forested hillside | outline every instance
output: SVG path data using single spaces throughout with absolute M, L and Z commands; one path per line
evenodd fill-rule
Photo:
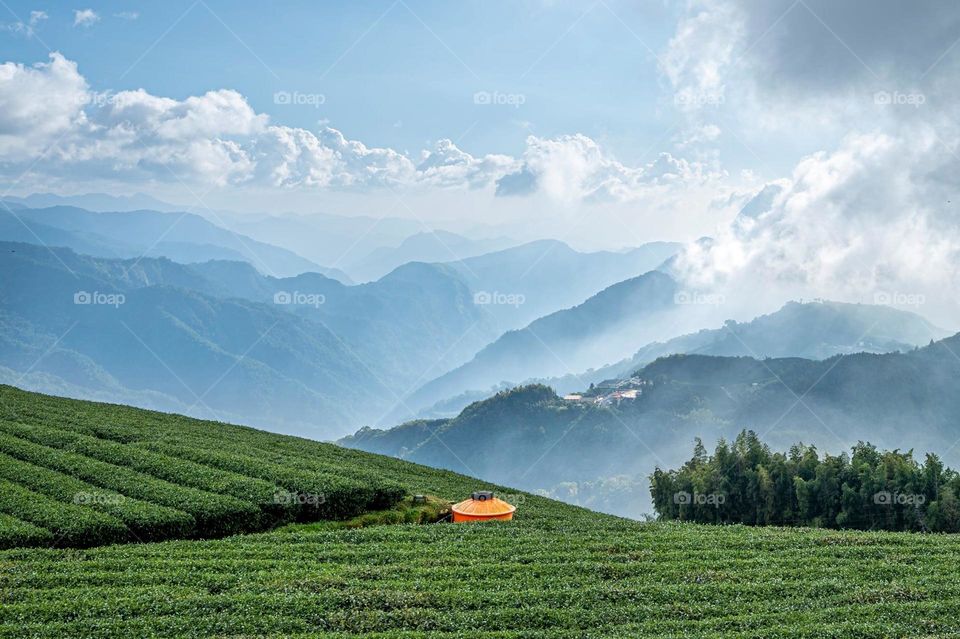
M 389 430 L 365 429 L 341 441 L 345 445 L 472 474 L 529 489 L 542 489 L 561 499 L 635 517 L 651 511 L 646 479 L 655 467 L 675 467 L 684 462 L 696 436 L 711 445 L 723 436 L 731 440 L 744 428 L 754 429 L 775 447 L 785 448 L 800 440 L 837 453 L 864 440 L 883 448 L 943 453 L 944 462 L 954 466 L 960 459 L 955 443 L 960 436 L 955 418 L 960 409 L 960 335 L 905 353 L 840 355 L 824 360 L 677 355 L 660 359 L 634 373 L 635 398 L 617 397 L 615 388 L 584 389 L 584 397 L 565 401 L 546 386 L 529 386 L 503 392 L 467 407 L 456 418 L 411 422 Z M 480 438 L 489 445 L 481 449 L 474 445 Z

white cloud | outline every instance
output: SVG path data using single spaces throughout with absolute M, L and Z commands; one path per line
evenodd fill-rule
M 74 10 L 74 26 L 89 27 L 100 20 L 100 16 L 92 9 L 86 8 L 88 9 L 80 9 Z
M 927 304 L 920 311 L 952 327 L 960 307 L 954 291 L 960 290 L 960 229 L 951 178 L 960 168 L 956 150 L 945 148 L 938 139 L 942 133 L 927 125 L 916 125 L 899 137 L 879 132 L 849 135 L 836 151 L 816 153 L 800 160 L 790 179 L 767 185 L 748 202 L 733 223 L 721 230 L 711 245 L 689 247 L 677 265 L 678 273 L 691 284 L 725 292 L 729 299 L 748 303 L 807 296 L 873 303 L 884 292 L 924 299 Z
M 58 137 L 82 125 L 84 118 L 82 108 L 88 96 L 87 83 L 79 73 L 75 64 L 57 53 L 50 55 L 50 62 L 37 64 L 30 67 L 10 62 L 0 65 L 0 158 L 8 162 L 24 160 L 37 155 Z
M 510 156 L 493 154 L 477 158 L 461 150 L 448 138 L 438 141 L 432 151 L 424 152 L 422 159 L 416 168 L 424 182 L 437 186 L 451 186 L 464 184 L 472 188 L 480 188 L 485 187 L 519 168 L 519 162 Z
M 39 10 L 34 10 L 30 12 L 29 20 L 26 23 L 19 20 L 13 23 L 5 24 L 0 25 L 0 30 L 5 30 L 12 33 L 22 35 L 27 38 L 32 38 L 36 33 L 36 29 L 42 21 L 47 20 L 49 16 L 45 11 Z
M 740 15 L 737 6 L 728 2 L 697 2 L 691 2 L 688 14 L 681 19 L 664 55 L 660 57 L 660 70 L 666 76 L 674 90 L 671 100 L 679 108 L 687 112 L 693 112 L 707 108 L 714 108 L 726 100 L 726 72 L 732 60 L 736 46 L 742 36 Z
M 115 180 L 127 185 L 161 181 L 221 185 L 250 185 L 277 188 L 319 188 L 361 191 L 378 188 L 451 189 L 486 190 L 500 195 L 541 192 L 557 203 L 636 201 L 666 189 L 681 189 L 715 177 L 703 165 L 664 154 L 647 165 L 629 167 L 612 157 L 587 135 L 560 136 L 551 139 L 528 136 L 522 159 L 500 154 L 472 155 L 445 138 L 417 159 L 390 148 L 370 147 L 325 124 L 315 131 L 275 124 L 266 114 L 257 113 L 242 95 L 233 90 L 217 90 L 179 100 L 153 95 L 142 89 L 99 93 L 91 91 L 74 63 L 54 53 L 49 62 L 28 67 L 12 63 L 0 66 L 0 159 L 13 173 L 28 169 L 35 182 L 58 181 Z
M 838 3 L 832 0 L 691 0 L 662 56 L 660 68 L 673 93 L 674 105 L 699 125 L 721 113 L 726 120 L 736 120 L 745 131 L 774 130 L 791 136 L 842 134 L 852 126 L 863 128 L 865 122 L 879 125 L 891 120 L 925 118 L 923 110 L 889 108 L 874 101 L 877 91 L 922 96 L 926 104 L 956 102 L 960 95 L 960 87 L 953 79 L 960 68 L 960 56 L 951 55 L 960 24 L 960 4 L 949 2 L 907 4 L 893 0 L 877 0 L 866 9 L 864 3 Z
M 113 16 L 120 19 L 127 20 L 137 20 L 140 16 L 139 12 L 133 11 L 121 11 L 123 12 L 114 13 Z
M 675 185 L 691 186 L 719 177 L 698 163 L 692 163 L 662 152 L 656 160 L 646 165 L 631 167 L 623 164 L 605 152 L 595 141 L 584 135 L 577 134 L 548 139 L 529 135 L 521 167 L 498 181 L 498 195 L 525 195 L 539 190 L 556 201 L 566 203 L 585 201 L 604 202 L 627 202 L 648 196 L 659 187 Z
M 800 158 L 788 179 L 774 180 L 745 200 L 742 192 L 713 201 L 716 210 L 744 207 L 734 221 L 717 229 L 713 243 L 689 247 L 678 267 L 691 284 L 722 289 L 729 300 L 739 299 L 746 305 L 817 296 L 873 303 L 878 293 L 891 292 L 919 296 L 928 303 L 918 310 L 955 327 L 960 304 L 952 293 L 960 284 L 960 236 L 950 181 L 960 167 L 955 140 L 960 136 L 958 112 L 960 56 L 950 54 L 960 22 L 960 4 L 938 2 L 907 5 L 887 0 L 871 3 L 868 17 L 863 4 L 813 0 L 729 0 L 709 3 L 693 0 L 665 54 L 664 75 L 677 95 L 694 96 L 719 92 L 725 99 L 710 109 L 683 109 L 691 124 L 680 147 L 711 142 L 706 122 L 713 114 L 721 115 L 733 138 L 770 143 L 770 133 L 789 143 L 822 150 Z

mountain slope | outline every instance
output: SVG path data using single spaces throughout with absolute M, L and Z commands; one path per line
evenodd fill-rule
M 743 428 L 753 429 L 772 445 L 784 449 L 799 440 L 831 450 L 847 449 L 859 440 L 870 441 L 882 448 L 940 452 L 947 464 L 956 465 L 960 452 L 954 445 L 960 436 L 956 418 L 960 411 L 960 334 L 905 353 L 839 355 L 822 361 L 793 358 L 765 359 L 684 355 L 661 358 L 637 372 L 638 399 L 603 402 L 560 400 L 548 387 L 532 386 L 502 393 L 467 407 L 457 418 L 406 424 L 391 430 L 364 429 L 341 443 L 447 469 L 471 470 L 492 481 L 511 482 L 527 489 L 545 489 L 579 503 L 592 498 L 590 490 L 604 491 L 603 482 L 619 476 L 627 477 L 629 499 L 603 506 L 613 512 L 638 516 L 648 502 L 645 477 L 657 466 L 674 466 L 682 463 L 695 436 L 708 441 L 733 436 Z
M 653 242 L 625 252 L 605 252 L 582 253 L 557 240 L 541 240 L 496 252 L 451 262 L 450 266 L 460 273 L 467 284 L 476 294 L 490 298 L 485 308 L 496 320 L 502 332 L 522 327 L 543 316 L 581 303 L 601 290 L 654 269 L 680 249 L 679 243 Z M 498 303 L 497 293 L 505 302 Z
M 45 389 L 89 389 L 83 396 L 118 400 L 149 396 L 147 406 L 246 421 L 328 438 L 389 411 L 399 394 L 433 371 L 440 372 L 467 359 L 490 335 L 467 290 L 449 270 L 437 265 L 410 265 L 377 283 L 350 288 L 316 273 L 281 279 L 262 276 L 245 263 L 210 263 L 191 267 L 164 260 L 104 260 L 31 245 L 0 243 L 0 266 L 8 276 L 0 282 L 0 364 Z
M 397 483 L 383 481 L 372 473 L 343 476 L 330 456 L 312 458 L 311 470 L 278 467 L 264 450 L 257 431 L 220 426 L 208 431 L 198 430 L 181 417 L 142 412 L 133 421 L 129 410 L 42 397 L 0 385 L 0 401 L 17 419 L 0 418 L 0 484 L 6 489 L 0 499 L 0 511 L 52 533 L 41 545 L 86 546 L 180 538 L 214 537 L 267 529 L 294 521 L 346 518 L 391 506 L 403 497 L 405 490 Z M 0 545 L 33 545 L 35 534 L 0 538 Z M 58 423 L 57 418 L 68 412 L 72 414 L 69 426 Z M 109 426 L 96 418 L 109 415 Z M 33 507 L 23 507 L 25 498 L 33 501 Z
M 405 401 L 405 407 L 416 410 L 430 406 L 438 401 L 469 391 L 486 390 L 506 380 L 525 380 L 535 376 L 561 375 L 569 372 L 603 364 L 619 358 L 621 354 L 664 334 L 667 316 L 676 313 L 674 301 L 676 285 L 668 275 L 654 271 L 611 286 L 577 306 L 538 319 L 522 330 L 509 331 L 479 352 L 470 362 L 425 384 Z
M 363 259 L 349 263 L 349 271 L 352 277 L 359 281 L 376 280 L 398 267 L 409 262 L 446 262 L 475 256 L 505 249 L 512 244 L 507 238 L 498 238 L 483 240 L 475 240 L 450 232 L 438 230 L 431 232 L 421 232 L 406 238 L 398 246 L 378 247 L 372 251 Z
M 541 383 L 551 387 L 561 394 L 577 391 L 589 385 L 627 376 L 658 358 L 674 354 L 693 354 L 766 357 L 796 357 L 818 359 L 857 352 L 881 353 L 907 350 L 947 336 L 947 332 L 933 325 L 917 314 L 884 306 L 818 301 L 805 303 L 789 302 L 776 312 L 758 317 L 748 322 L 726 321 L 722 328 L 702 330 L 665 341 L 647 344 L 631 357 L 609 365 L 557 377 L 537 376 L 513 379 L 502 385 L 508 387 L 523 383 Z M 427 409 L 425 413 L 446 416 L 454 415 L 467 405 L 489 395 L 489 389 L 477 388 L 445 399 Z
M 659 358 L 674 354 L 696 354 L 725 356 L 782 357 L 798 357 L 810 359 L 824 359 L 836 355 L 860 352 L 879 353 L 908 350 L 948 336 L 948 332 L 933 325 L 920 315 L 886 306 L 817 301 L 805 303 L 789 302 L 776 312 L 758 317 L 748 322 L 727 321 L 721 329 L 706 329 L 666 341 L 648 344 L 632 356 L 619 362 L 574 376 L 541 380 L 563 392 L 581 387 L 586 384 L 625 376 Z
M 42 242 L 49 246 L 63 246 L 79 252 L 100 257 L 127 258 L 164 256 L 183 263 L 203 262 L 212 259 L 229 259 L 249 262 L 263 272 L 281 276 L 294 275 L 304 272 L 320 272 L 346 283 L 351 281 L 342 271 L 322 267 L 287 250 L 246 237 L 220 227 L 195 214 L 162 212 L 147 210 L 99 213 L 69 206 L 56 206 L 42 209 L 18 209 L 15 218 L 7 213 L 0 225 L 0 239 L 8 241 Z M 51 229 L 59 230 L 52 235 Z
M 380 247 L 395 246 L 411 235 L 423 231 L 422 224 L 415 220 L 386 217 L 358 216 L 345 216 L 316 213 L 308 215 L 227 215 L 223 216 L 229 228 L 258 240 L 289 249 L 318 263 L 336 265 L 349 273 L 353 265 Z
M 364 521 L 292 524 L 271 532 L 213 540 L 126 544 L 83 550 L 64 547 L 51 538 L 52 547 L 0 550 L 4 574 L 4 604 L 0 609 L 0 635 L 52 637 L 215 636 L 310 636 L 432 637 L 440 635 L 506 639 L 580 637 L 716 637 L 736 634 L 763 637 L 952 636 L 960 632 L 960 594 L 955 587 L 960 551 L 952 536 L 823 530 L 638 523 L 590 512 L 460 475 L 337 447 L 237 427 L 129 409 L 24 394 L 16 409 L 32 424 L 55 424 L 72 416 L 68 429 L 99 429 L 101 438 L 128 432 L 150 439 L 149 426 L 190 438 L 196 453 L 222 458 L 242 438 L 276 459 L 282 472 L 330 467 L 336 478 L 372 476 L 400 484 L 406 491 L 456 501 L 479 489 L 491 489 L 519 506 L 514 521 L 488 524 L 364 525 Z M 45 531 L 8 513 L 0 511 L 0 537 Z M 133 483 L 120 486 L 121 492 L 138 488 Z

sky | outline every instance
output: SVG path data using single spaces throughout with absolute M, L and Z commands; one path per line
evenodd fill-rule
M 239 3 L 223 1 L 51 3 L 3 0 L 0 9 L 0 179 L 8 195 L 35 191 L 145 193 L 186 205 L 250 212 L 320 212 L 408 217 L 455 230 L 561 238 L 580 248 L 618 248 L 658 239 L 689 241 L 709 235 L 713 243 L 693 245 L 680 262 L 687 278 L 701 286 L 741 288 L 745 278 L 800 293 L 857 299 L 884 294 L 896 299 L 939 298 L 958 283 L 957 169 L 960 5 L 948 1 L 836 0 L 522 0 L 449 3 L 420 1 Z

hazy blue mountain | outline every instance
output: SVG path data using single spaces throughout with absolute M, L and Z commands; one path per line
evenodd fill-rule
M 77 252 L 95 256 L 116 258 L 132 256 L 124 253 L 133 249 L 115 240 L 92 233 L 79 233 L 58 228 L 30 219 L 29 214 L 23 215 L 29 209 L 14 209 L 16 217 L 0 207 L 0 240 L 10 242 L 21 242 L 48 246 L 69 248 Z
M 515 243 L 504 237 L 475 240 L 450 232 L 438 230 L 431 232 L 421 232 L 406 238 L 398 246 L 378 247 L 361 260 L 348 262 L 346 267 L 353 278 L 359 281 L 375 280 L 404 264 L 410 262 L 450 262 L 505 249 Z
M 727 321 L 722 328 L 706 329 L 665 341 L 647 344 L 632 356 L 613 364 L 557 377 L 535 376 L 504 381 L 497 387 L 476 388 L 444 399 L 420 412 L 420 416 L 447 417 L 455 414 L 470 403 L 485 398 L 493 392 L 525 383 L 542 383 L 562 394 L 575 391 L 588 385 L 629 375 L 657 358 L 673 354 L 696 354 L 767 357 L 795 357 L 821 359 L 844 353 L 862 352 L 881 353 L 908 350 L 946 336 L 947 332 L 933 325 L 918 314 L 885 306 L 816 301 L 805 303 L 790 302 L 774 313 L 758 317 L 748 322 Z
M 538 319 L 522 329 L 507 332 L 482 350 L 469 362 L 422 386 L 406 400 L 404 407 L 415 411 L 430 406 L 436 402 L 468 391 L 487 390 L 505 380 L 525 380 L 535 376 L 556 376 L 598 365 L 615 359 L 671 329 L 666 318 L 679 312 L 674 300 L 677 286 L 670 276 L 654 271 L 610 286 L 579 305 Z M 390 416 L 404 418 L 413 415 L 398 413 Z
M 112 211 L 116 212 L 140 210 L 150 210 L 166 212 L 184 211 L 184 207 L 166 202 L 145 194 L 139 193 L 127 196 L 121 195 L 111 195 L 103 193 L 91 193 L 66 196 L 49 193 L 34 193 L 24 197 L 5 196 L 4 200 L 18 203 L 29 208 L 44 208 L 58 206 L 71 206 L 99 212 Z
M 203 262 L 212 259 L 231 259 L 247 261 L 263 272 L 283 276 L 309 272 L 320 272 L 345 282 L 351 281 L 342 271 L 322 267 L 285 249 L 260 242 L 220 227 L 197 215 L 189 213 L 169 213 L 146 210 L 98 213 L 74 207 L 57 206 L 43 209 L 18 209 L 15 217 L 7 211 L 0 223 L 0 239 L 11 241 L 42 242 L 50 246 L 64 246 L 93 256 L 123 258 L 138 257 L 167 257 L 183 263 Z M 59 233 L 51 235 L 50 229 L 59 229 Z
M 467 407 L 456 418 L 410 422 L 389 430 L 364 429 L 340 442 L 345 445 L 472 474 L 491 481 L 508 481 L 527 489 L 540 489 L 571 502 L 601 507 L 622 514 L 638 516 L 649 506 L 648 475 L 657 467 L 673 467 L 685 461 L 695 437 L 702 437 L 709 447 L 720 437 L 732 438 L 743 428 L 753 429 L 779 449 L 800 441 L 837 453 L 861 440 L 875 442 L 880 448 L 938 452 L 953 466 L 960 458 L 956 443 L 960 436 L 960 334 L 905 353 L 838 355 L 824 360 L 678 355 L 660 359 L 636 372 L 641 392 L 637 399 L 600 404 L 561 400 L 546 386 L 529 386 L 507 391 Z M 611 491 L 620 497 L 617 501 L 607 499 Z
M 692 354 L 765 357 L 795 357 L 818 359 L 857 352 L 882 353 L 907 350 L 947 336 L 948 332 L 934 325 L 918 314 L 886 306 L 825 301 L 806 302 L 789 302 L 776 312 L 758 317 L 748 322 L 727 321 L 722 328 L 706 329 L 663 342 L 656 342 L 646 345 L 631 357 L 610 365 L 571 376 L 538 380 L 563 392 L 582 387 L 584 383 L 595 383 L 629 374 L 658 358 L 673 354 Z
M 286 248 L 315 262 L 342 269 L 349 274 L 352 265 L 365 258 L 373 251 L 381 247 L 399 245 L 405 238 L 425 230 L 420 222 L 400 218 L 361 216 L 343 216 L 321 213 L 306 215 L 283 214 L 279 215 L 227 215 L 222 217 L 232 229 L 261 241 Z
M 320 295 L 324 300 L 318 304 L 290 304 L 283 307 L 314 321 L 321 322 L 336 334 L 344 336 L 351 349 L 364 361 L 373 361 L 390 372 L 391 382 L 399 389 L 410 391 L 411 387 L 464 363 L 496 336 L 492 323 L 472 302 L 471 294 L 451 269 L 445 265 L 414 263 L 406 264 L 377 281 L 349 287 L 317 274 L 307 273 L 289 278 L 264 277 L 245 263 L 215 261 L 192 266 L 194 270 L 219 286 L 219 294 L 272 303 L 276 294 Z
M 78 255 L 70 250 L 0 242 L 0 265 L 5 276 L 0 283 L 0 366 L 42 389 L 65 388 L 70 394 L 232 419 L 320 437 L 334 436 L 376 419 L 395 404 L 398 396 L 428 376 L 464 361 L 491 336 L 467 289 L 450 269 L 439 265 L 411 264 L 376 283 L 350 287 L 316 273 L 281 279 L 263 276 L 246 263 L 179 264 L 166 259 L 112 260 Z
M 625 252 L 578 252 L 562 242 L 554 240 L 540 240 L 488 254 L 450 262 L 477 295 L 487 299 L 485 308 L 497 321 L 502 332 L 522 327 L 538 318 L 581 303 L 598 292 L 614 284 L 640 275 L 654 269 L 679 250 L 679 243 L 653 242 Z

